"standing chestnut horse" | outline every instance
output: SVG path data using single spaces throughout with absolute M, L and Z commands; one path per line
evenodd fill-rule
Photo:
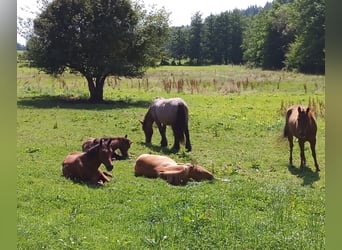
M 166 99 L 159 97 L 153 101 L 148 110 L 142 122 L 142 127 L 145 134 L 145 143 L 151 143 L 152 133 L 153 135 L 153 130 L 152 126 L 154 122 L 157 124 L 161 137 L 161 146 L 165 148 L 168 144 L 166 136 L 166 126 L 171 125 L 173 131 L 174 139 L 173 150 L 179 150 L 181 142 L 184 142 L 184 136 L 186 141 L 185 143 L 185 147 L 187 151 L 191 151 L 192 147 L 191 146 L 189 133 L 188 126 L 188 109 L 187 105 L 183 99 L 179 98 L 174 98 Z
M 112 159 L 112 150 L 110 146 L 111 140 L 105 143 L 102 138 L 99 143 L 91 148 L 85 152 L 74 152 L 69 154 L 64 160 L 62 164 L 62 172 L 65 177 L 74 179 L 74 178 L 82 180 L 97 185 L 103 185 L 107 180 L 107 182 L 111 180 L 107 176 L 112 177 L 111 173 L 103 172 L 99 169 L 102 162 L 108 171 L 111 171 L 113 168 L 111 157 Z
M 298 105 L 294 105 L 287 110 L 286 117 L 286 123 L 284 129 L 284 137 L 288 138 L 290 149 L 290 154 L 289 163 L 291 167 L 292 165 L 293 138 L 294 135 L 297 139 L 298 137 L 298 142 L 300 147 L 300 151 L 301 163 L 300 168 L 302 169 L 306 164 L 306 160 L 304 150 L 304 145 L 307 140 L 310 144 L 311 150 L 315 165 L 316 169 L 316 172 L 320 171 L 319 166 L 317 162 L 315 149 L 316 141 L 317 125 L 313 114 L 310 109 L 303 106 Z

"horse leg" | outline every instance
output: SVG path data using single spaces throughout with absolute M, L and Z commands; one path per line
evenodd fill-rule
M 178 151 L 179 151 L 180 147 L 180 143 L 178 139 L 178 137 L 177 139 L 174 135 L 174 143 L 172 147 L 173 150 Z
M 172 147 L 173 150 L 178 151 L 179 151 L 180 147 L 180 141 L 177 135 L 177 131 L 175 125 L 172 125 L 172 127 L 174 138 L 174 143 Z
M 316 139 L 314 139 L 310 141 L 310 145 L 313 159 L 314 159 L 315 166 L 316 168 L 316 172 L 319 172 L 320 171 L 318 163 L 316 157 L 315 144 L 316 146 Z
M 103 174 L 109 177 L 113 177 L 114 176 L 110 173 L 105 171 L 103 171 Z
M 91 182 L 96 185 L 103 186 L 105 182 L 109 182 L 110 180 L 102 171 L 98 169 L 98 170 L 94 175 Z
M 301 160 L 300 169 L 303 169 L 305 167 L 306 163 L 306 161 L 304 149 L 304 145 L 305 141 L 300 139 L 299 139 L 298 143 L 299 141 L 300 152 L 300 156 Z
M 289 165 L 290 166 L 292 167 L 293 165 L 293 159 L 292 155 L 294 143 L 293 145 L 293 138 L 292 136 L 288 136 L 289 145 L 290 149 Z
M 157 125 L 161 136 L 161 146 L 163 147 L 167 147 L 168 144 L 166 136 L 166 125 L 162 125 L 160 122 L 156 122 Z
M 192 149 L 192 147 L 190 141 L 190 137 L 188 127 L 187 125 L 184 132 L 186 140 L 185 149 L 186 147 L 187 151 L 191 151 Z

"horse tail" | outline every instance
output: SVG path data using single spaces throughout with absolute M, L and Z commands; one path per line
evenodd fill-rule
M 184 133 L 187 125 L 188 115 L 188 110 L 185 104 L 183 103 L 182 103 L 178 105 L 177 115 L 175 123 L 172 127 L 175 138 L 177 138 L 182 144 L 184 141 Z
M 284 127 L 283 133 L 283 137 L 286 137 L 284 138 L 288 137 L 288 128 L 287 123 Z
M 292 113 L 292 109 L 289 109 L 286 114 L 285 123 L 285 124 L 283 132 L 283 137 L 285 137 L 285 138 L 289 136 L 289 119 Z

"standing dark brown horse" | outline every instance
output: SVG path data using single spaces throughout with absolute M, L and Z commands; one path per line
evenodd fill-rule
M 128 151 L 132 143 L 127 137 L 127 135 L 123 136 L 125 137 L 120 136 L 114 137 L 92 138 L 94 137 L 89 138 L 83 142 L 82 147 L 82 151 L 85 152 L 85 151 L 99 143 L 102 138 L 106 144 L 109 140 L 111 141 L 110 145 L 112 149 L 112 158 L 118 160 L 120 160 L 125 159 L 129 157 Z M 120 155 L 115 152 L 117 149 L 120 150 L 121 154 L 122 155 Z
M 301 163 L 300 168 L 302 169 L 306 164 L 306 160 L 304 150 L 304 145 L 307 140 L 310 144 L 311 150 L 315 165 L 316 169 L 316 172 L 320 171 L 319 166 L 317 162 L 315 149 L 316 141 L 317 125 L 313 114 L 310 109 L 300 105 L 295 105 L 290 107 L 287 111 L 286 116 L 286 121 L 284 129 L 284 137 L 288 138 L 290 149 L 290 154 L 289 163 L 291 167 L 292 165 L 293 138 L 294 135 L 297 139 L 298 137 L 298 142 L 300 147 L 300 151 Z
M 112 159 L 112 150 L 110 146 L 111 140 L 105 143 L 102 138 L 99 143 L 91 148 L 85 152 L 74 152 L 67 155 L 62 164 L 62 172 L 63 176 L 73 179 L 77 179 L 91 183 L 91 184 L 100 185 L 102 186 L 106 181 L 111 181 L 108 177 L 112 177 L 111 173 L 103 172 L 98 167 L 103 163 L 108 171 L 111 171 L 113 168 L 111 157 Z
M 168 144 L 166 136 L 166 126 L 171 125 L 173 131 L 174 139 L 173 149 L 178 151 L 180 147 L 180 143 L 184 141 L 185 136 L 185 147 L 188 152 L 192 150 L 189 133 L 188 126 L 188 109 L 187 105 L 183 99 L 179 98 L 174 98 L 166 99 L 159 97 L 153 101 L 148 110 L 142 122 L 142 128 L 145 134 L 145 142 L 150 144 L 153 132 L 153 128 L 152 126 L 154 122 L 157 124 L 161 137 L 161 146 L 165 148 Z

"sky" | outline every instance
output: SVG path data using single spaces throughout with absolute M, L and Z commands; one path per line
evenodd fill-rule
M 142 1 L 147 9 L 154 5 L 159 9 L 163 7 L 165 8 L 167 12 L 171 12 L 169 20 L 171 26 L 176 26 L 189 25 L 191 21 L 191 17 L 197 12 L 201 13 L 203 19 L 212 14 L 218 14 L 225 11 L 229 10 L 238 9 L 245 9 L 250 6 L 256 5 L 257 6 L 264 7 L 265 3 L 273 0 L 142 0 Z M 37 9 L 37 0 L 17 0 L 17 15 L 22 17 L 27 16 L 35 18 L 34 14 L 29 14 L 30 11 L 34 13 Z M 18 35 L 17 37 L 17 41 L 22 44 L 25 44 L 25 39 L 24 39 Z

